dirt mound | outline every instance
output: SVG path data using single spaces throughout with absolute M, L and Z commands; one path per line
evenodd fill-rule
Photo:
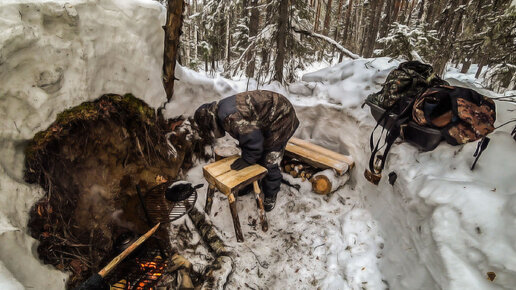
M 58 114 L 56 121 L 48 129 L 37 134 L 26 148 L 26 160 L 25 181 L 42 185 L 46 193 L 32 208 L 28 227 L 32 236 L 40 241 L 37 251 L 41 260 L 59 269 L 73 272 L 67 286 L 73 286 L 101 268 L 113 251 L 114 241 L 118 235 L 127 230 L 143 233 L 149 228 L 137 196 L 136 185 L 140 186 L 143 192 L 160 183 L 177 179 L 181 169 L 187 169 L 192 163 L 192 158 L 196 153 L 191 148 L 197 148 L 199 155 L 202 145 L 188 137 L 186 132 L 171 133 L 183 120 L 165 120 L 144 102 L 131 95 L 119 95 L 109 94 L 91 102 L 87 102 Z M 157 235 L 168 244 L 168 231 L 162 229 Z

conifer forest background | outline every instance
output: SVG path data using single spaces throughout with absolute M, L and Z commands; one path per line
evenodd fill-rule
M 275 80 L 283 83 L 297 81 L 298 73 L 312 63 L 324 61 L 333 65 L 346 58 L 386 56 L 406 60 L 419 60 L 431 64 L 440 75 L 447 67 L 454 66 L 464 73 L 473 70 L 477 78 L 483 80 L 484 86 L 499 91 L 516 90 L 516 7 L 508 0 L 287 0 L 186 0 L 181 40 L 181 46 L 178 60 L 182 65 L 213 74 L 220 73 L 226 77 L 251 77 L 262 83 Z

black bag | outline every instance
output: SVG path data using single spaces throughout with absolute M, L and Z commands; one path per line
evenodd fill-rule
M 371 156 L 369 162 L 368 169 L 364 171 L 365 178 L 374 184 L 378 184 L 381 178 L 381 173 L 384 167 L 388 152 L 396 139 L 401 135 L 403 139 L 408 140 L 419 148 L 431 150 L 436 147 L 441 140 L 441 132 L 419 126 L 413 122 L 411 122 L 412 108 L 417 97 L 430 87 L 440 85 L 447 85 L 448 83 L 435 74 L 431 66 L 417 61 L 411 61 L 402 63 L 394 70 L 390 72 L 380 91 L 367 97 L 366 103 L 370 106 L 377 123 L 371 134 L 370 139 Z M 380 124 L 382 126 L 382 130 L 380 138 L 375 143 L 374 138 L 374 133 Z M 381 138 L 386 130 L 386 135 L 384 145 L 380 146 Z M 379 156 L 380 150 L 385 146 L 383 154 Z M 383 110 L 379 118 L 377 112 Z
M 463 144 L 481 139 L 494 130 L 494 123 L 496 119 L 496 108 L 493 100 L 480 94 L 473 90 L 466 88 L 447 86 L 439 86 L 428 89 L 416 99 L 413 109 L 412 115 L 413 121 L 422 126 L 426 126 L 439 129 L 442 135 L 447 142 L 452 145 Z

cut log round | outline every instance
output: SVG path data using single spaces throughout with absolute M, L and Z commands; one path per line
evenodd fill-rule
M 216 146 L 214 149 L 215 159 L 216 161 L 229 157 L 240 154 L 240 152 L 238 148 L 234 146 L 224 145 L 220 145 L 222 146 Z
M 311 180 L 312 186 L 313 191 L 318 194 L 325 195 L 335 191 L 339 188 L 346 183 L 349 178 L 348 174 L 341 176 L 336 176 L 335 172 L 331 169 L 327 169 L 318 173 L 313 176 Z

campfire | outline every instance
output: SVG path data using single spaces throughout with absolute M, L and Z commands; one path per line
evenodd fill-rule
M 143 248 L 138 250 L 123 261 L 106 279 L 113 289 L 151 289 L 157 285 L 163 277 L 168 266 L 167 259 L 161 256 L 162 250 L 157 240 L 155 239 L 151 239 L 142 245 Z

